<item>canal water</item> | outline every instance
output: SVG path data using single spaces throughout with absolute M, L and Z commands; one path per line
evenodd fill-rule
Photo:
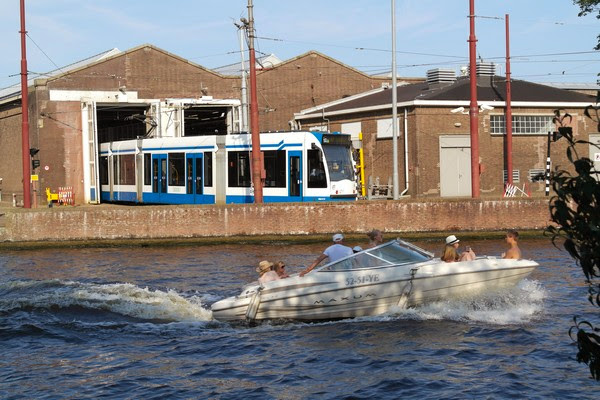
M 261 259 L 284 260 L 292 273 L 309 264 L 329 243 L 315 245 L 280 243 L 207 246 L 63 249 L 1 252 L 0 260 L 0 399 L 338 399 L 377 398 L 463 399 L 468 398 L 587 399 L 597 398 L 600 384 L 590 379 L 586 365 L 575 362 L 576 347 L 567 335 L 574 314 L 598 322 L 600 313 L 587 302 L 583 275 L 566 253 L 553 247 L 546 238 L 522 240 L 523 256 L 537 260 L 542 265 L 516 288 L 458 301 L 447 301 L 375 317 L 316 323 L 265 323 L 254 326 L 213 321 L 209 304 L 238 292 L 242 285 L 256 278 L 255 266 Z M 505 247 L 501 240 L 466 242 L 479 254 L 499 255 Z M 441 245 L 436 242 L 414 242 L 439 254 Z

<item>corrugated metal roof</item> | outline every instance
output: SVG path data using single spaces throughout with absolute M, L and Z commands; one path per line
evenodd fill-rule
M 270 68 L 282 62 L 282 60 L 277 57 L 273 54 L 269 54 L 269 55 L 258 57 L 256 63 L 256 67 L 259 69 Z M 213 69 L 214 72 L 217 72 L 223 75 L 237 76 L 241 76 L 241 69 L 240 62 L 235 63 L 219 67 Z M 249 70 L 249 60 L 245 60 L 244 64 L 247 71 Z
M 108 57 L 121 53 L 120 49 L 114 48 L 76 62 L 46 73 L 36 74 L 34 78 L 29 77 L 34 74 L 28 73 L 28 86 L 33 85 L 35 79 L 39 79 L 41 77 L 45 77 L 47 78 L 59 75 L 85 66 L 96 62 Z M 15 100 L 21 97 L 21 84 L 20 82 L 0 90 L 0 103 Z

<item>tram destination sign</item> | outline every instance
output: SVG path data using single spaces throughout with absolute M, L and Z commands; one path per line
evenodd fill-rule
M 348 135 L 332 134 L 323 134 L 322 139 L 322 143 L 325 144 L 338 145 L 342 145 L 349 146 L 351 143 L 350 136 Z

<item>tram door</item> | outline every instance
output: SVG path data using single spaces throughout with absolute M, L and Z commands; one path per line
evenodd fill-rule
M 195 153 L 193 154 L 187 154 L 186 163 L 186 175 L 187 173 L 186 191 L 188 203 L 207 203 L 207 199 L 205 198 L 203 189 L 204 185 L 203 180 L 204 173 L 203 168 L 203 153 Z
M 152 154 L 152 191 L 153 195 L 151 201 L 158 203 L 166 201 L 167 187 L 167 154 Z
M 291 201 L 302 201 L 302 168 L 301 151 L 288 151 L 289 177 L 289 191 L 288 195 Z

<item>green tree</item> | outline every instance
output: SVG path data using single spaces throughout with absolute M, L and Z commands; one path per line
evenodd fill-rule
M 595 170 L 593 161 L 586 157 L 580 157 L 576 149 L 583 146 L 587 150 L 590 145 L 589 141 L 575 140 L 570 129 L 559 129 L 569 143 L 566 153 L 571 166 L 571 171 L 556 169 L 550 178 L 555 195 L 550 199 L 550 214 L 554 224 L 547 229 L 556 247 L 558 238 L 564 240 L 564 247 L 580 266 L 585 276 L 588 287 L 588 300 L 594 305 L 600 307 L 600 285 L 598 281 L 600 274 L 600 171 Z M 587 364 L 593 378 L 600 381 L 600 328 L 595 328 L 591 322 L 574 317 L 574 324 L 568 333 L 576 340 L 578 348 L 577 361 Z M 585 110 L 585 115 L 595 121 L 600 131 L 599 108 L 590 106 Z M 569 114 L 561 116 L 557 109 L 555 121 L 560 126 Z
M 579 6 L 580 10 L 578 16 L 584 16 L 590 14 L 596 13 L 596 18 L 600 20 L 600 10 L 599 3 L 600 5 L 600 0 L 573 0 L 575 5 Z M 598 35 L 598 43 L 595 48 L 596 50 L 600 50 L 600 35 Z

